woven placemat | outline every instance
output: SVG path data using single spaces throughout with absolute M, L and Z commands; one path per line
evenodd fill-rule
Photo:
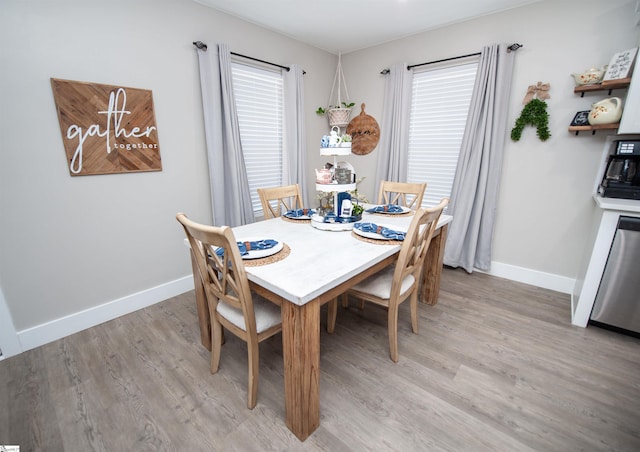
M 404 242 L 397 240 L 385 240 L 373 239 L 366 237 L 364 237 L 356 233 L 352 230 L 352 236 L 360 240 L 368 243 L 384 245 L 400 245 Z
M 254 259 L 250 259 L 244 260 L 245 267 L 253 267 L 270 264 L 276 262 L 280 261 L 286 258 L 290 253 L 290 248 L 287 244 L 283 244 L 283 249 L 277 253 L 273 255 L 262 258 Z
M 309 223 L 312 221 L 309 219 L 293 219 L 283 216 L 280 217 L 280 218 L 285 221 L 289 222 L 298 223 Z

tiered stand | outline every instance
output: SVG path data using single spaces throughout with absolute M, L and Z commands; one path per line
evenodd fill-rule
M 361 215 L 342 218 L 338 216 L 338 194 L 356 190 L 356 184 L 338 184 L 333 183 L 329 184 L 316 184 L 316 190 L 325 193 L 333 193 L 334 204 L 333 202 L 334 209 L 333 212 L 335 216 L 335 222 L 333 217 L 328 222 L 325 222 L 326 218 L 318 214 L 313 215 L 311 218 L 311 225 L 318 229 L 330 231 L 348 231 L 353 229 L 353 224 L 361 219 Z

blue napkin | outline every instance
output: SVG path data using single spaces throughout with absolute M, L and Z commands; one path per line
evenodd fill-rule
M 290 217 L 294 217 L 311 216 L 315 214 L 315 210 L 311 209 L 303 208 L 302 209 L 288 210 L 285 214 L 285 216 Z
M 380 226 L 373 223 L 365 222 L 354 223 L 354 228 L 358 229 L 364 232 L 372 233 L 376 233 L 381 235 L 385 238 L 395 240 L 404 240 L 406 232 L 395 231 L 383 226 Z
M 403 207 L 398 205 L 390 204 L 386 204 L 388 205 L 382 205 L 374 206 L 373 208 L 367 209 L 368 214 L 369 213 L 403 213 L 404 211 Z
M 243 242 L 237 242 L 241 255 L 243 256 L 247 255 L 250 250 L 260 250 L 269 249 L 277 245 L 279 243 L 275 240 L 269 239 L 264 240 Z M 224 256 L 224 248 L 218 248 L 215 253 L 219 256 Z

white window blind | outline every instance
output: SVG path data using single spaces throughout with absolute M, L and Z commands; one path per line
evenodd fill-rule
M 283 161 L 283 81 L 281 73 L 266 69 L 244 65 L 239 63 L 232 63 L 232 72 L 235 97 L 242 145 L 254 214 L 259 217 L 263 215 L 261 204 L 257 193 L 256 188 L 278 186 L 282 185 Z
M 422 205 L 427 208 L 437 205 L 443 197 L 450 197 L 454 178 L 477 70 L 477 57 L 474 61 L 430 68 L 414 73 L 413 79 L 408 156 L 408 169 L 407 178 L 408 182 L 427 182 L 427 187 Z

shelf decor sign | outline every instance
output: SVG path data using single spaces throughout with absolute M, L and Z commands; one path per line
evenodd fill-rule
M 617 80 L 631 77 L 633 67 L 638 48 L 629 49 L 615 54 L 611 59 L 604 76 L 603 81 Z
M 148 90 L 84 82 L 56 79 L 52 78 L 51 83 L 65 151 L 71 176 L 154 171 L 162 171 L 159 143 L 153 103 L 152 92 Z

